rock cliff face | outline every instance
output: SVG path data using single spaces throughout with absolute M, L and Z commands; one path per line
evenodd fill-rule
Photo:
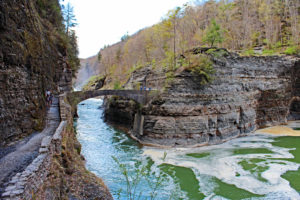
M 84 86 L 86 84 L 90 77 L 91 77 L 100 73 L 99 68 L 99 62 L 96 55 L 85 59 L 81 59 L 80 62 L 80 68 L 77 73 L 76 76 L 74 83 L 75 88 L 80 88 Z
M 119 125 L 123 126 L 127 128 L 131 128 L 132 122 L 133 124 L 135 114 L 138 110 L 138 104 L 133 101 L 134 100 L 129 100 L 124 98 L 118 97 L 114 96 L 116 97 L 109 98 L 105 98 L 104 100 L 104 104 L 103 106 L 105 111 L 104 114 L 105 120 L 108 122 L 112 122 L 118 125 Z
M 50 89 L 56 94 L 71 90 L 72 72 L 68 64 L 66 52 L 68 41 L 65 34 L 58 0 L 0 0 L 0 129 L 0 151 L 3 145 L 16 140 L 24 135 L 28 135 L 34 131 L 43 129 L 45 118 L 45 90 Z M 84 166 L 84 160 L 80 153 L 80 147 L 73 129 L 73 121 L 70 105 L 64 102 L 65 97 L 61 94 L 59 106 L 61 115 L 54 119 L 52 115 L 49 120 L 54 129 L 56 120 L 63 120 L 53 135 L 37 134 L 42 141 L 40 145 L 33 142 L 28 144 L 31 149 L 33 162 L 27 166 L 21 166 L 17 170 L 12 170 L 7 174 L 1 174 L 6 178 L 14 175 L 13 180 L 4 180 L 3 185 L 6 191 L 3 195 L 0 187 L 0 199 L 113 199 L 102 181 L 93 174 L 87 171 Z M 23 140 L 19 142 L 24 144 L 28 141 Z M 27 161 L 21 164 L 27 165 Z M 15 154 L 19 152 L 13 150 Z
M 141 113 L 144 117 L 143 130 L 143 135 L 134 135 L 142 142 L 169 146 L 178 145 L 185 145 L 191 146 L 217 143 L 255 131 L 257 128 L 284 123 L 289 119 L 299 119 L 299 96 L 300 62 L 299 58 L 280 56 L 258 57 L 240 57 L 234 54 L 229 54 L 228 56 L 222 57 L 212 57 L 214 67 L 216 71 L 214 75 L 214 81 L 207 85 L 201 85 L 198 77 L 186 71 L 176 71 L 174 79 L 164 92 L 159 95 L 148 104 L 141 109 Z M 140 84 L 147 83 L 147 87 L 160 90 L 164 84 L 166 77 L 161 73 L 155 73 L 149 68 L 145 68 L 140 71 L 135 71 L 126 87 L 131 88 L 139 82 Z M 117 107 L 114 102 L 113 107 Z
M 54 92 L 60 87 L 61 90 L 69 90 L 72 76 L 71 71 L 68 67 L 65 61 L 65 50 L 64 41 L 59 31 L 61 24 L 61 13 L 54 8 L 59 8 L 58 0 L 43 1 L 21 0 L 15 1 L 0 1 L 0 94 L 0 145 L 23 135 L 27 135 L 35 130 L 39 130 L 43 128 L 45 112 L 45 93 L 46 89 L 50 89 Z

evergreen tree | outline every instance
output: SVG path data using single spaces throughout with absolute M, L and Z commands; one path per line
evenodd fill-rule
M 61 5 L 63 17 L 64 18 L 65 32 L 67 44 L 67 50 L 66 55 L 67 53 L 67 59 L 69 67 L 71 68 L 73 72 L 73 76 L 75 76 L 76 72 L 78 69 L 80 65 L 80 61 L 78 57 L 79 51 L 78 53 L 78 48 L 77 37 L 75 31 L 71 29 L 77 25 L 76 20 L 74 13 L 74 9 L 72 5 L 68 2 L 66 5 Z M 62 3 L 63 1 L 64 0 L 59 1 Z
M 101 62 L 102 56 L 101 51 L 99 51 L 97 56 L 98 62 Z
M 75 26 L 77 25 L 76 20 L 74 13 L 74 9 L 72 5 L 69 3 L 67 3 L 67 5 L 63 7 L 63 11 L 64 21 L 66 29 L 66 32 L 69 36 L 70 28 L 76 27 Z
M 208 29 L 205 36 L 204 35 L 203 41 L 211 45 L 209 46 L 211 47 L 216 43 L 221 43 L 223 41 L 222 32 L 221 28 L 220 27 L 216 22 L 214 19 L 213 19 L 209 27 L 208 28 Z
M 69 33 L 68 37 L 69 43 L 67 50 L 68 61 L 69 65 L 71 68 L 73 72 L 73 75 L 75 75 L 75 73 L 78 69 L 80 65 L 80 61 L 78 57 L 79 52 L 78 51 L 77 38 L 75 32 L 76 31 L 71 30 Z
M 128 32 L 122 36 L 121 39 L 122 42 L 128 40 L 129 38 Z

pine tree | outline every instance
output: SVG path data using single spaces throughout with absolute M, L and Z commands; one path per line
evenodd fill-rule
M 63 13 L 66 30 L 66 32 L 69 36 L 70 28 L 76 27 L 75 26 L 77 25 L 76 20 L 74 13 L 74 9 L 72 5 L 70 3 L 66 3 L 68 4 L 64 7 L 63 8 Z
M 101 50 L 100 52 L 99 50 L 97 57 L 98 62 L 101 62 L 102 58 Z
M 121 39 L 122 42 L 128 40 L 129 38 L 128 32 L 122 36 Z
M 209 26 L 205 36 L 204 37 L 203 41 L 206 43 L 210 44 L 210 47 L 214 47 L 212 46 L 216 43 L 221 43 L 223 41 L 222 32 L 221 28 L 220 27 L 216 22 L 213 18 L 213 20 L 211 22 L 210 26 Z
M 80 61 L 78 57 L 79 51 L 78 52 L 77 38 L 74 30 L 70 30 L 69 33 L 68 37 L 69 43 L 67 50 L 68 62 L 70 66 L 74 73 L 72 74 L 75 75 L 75 71 L 77 71 L 80 65 Z

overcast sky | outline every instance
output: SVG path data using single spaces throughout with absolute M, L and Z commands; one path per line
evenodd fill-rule
M 69 0 L 74 7 L 74 12 L 77 19 L 78 25 L 75 29 L 78 37 L 78 42 L 80 54 L 79 55 L 80 58 L 86 58 L 97 54 L 98 52 L 104 45 L 111 44 L 118 42 L 122 36 L 128 32 L 130 36 L 139 30 L 159 22 L 163 16 L 167 14 L 168 10 L 172 9 L 178 6 L 181 6 L 190 0 Z

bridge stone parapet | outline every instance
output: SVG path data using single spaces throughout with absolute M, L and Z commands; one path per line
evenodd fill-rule
M 59 103 L 60 113 L 60 117 L 62 121 L 71 119 L 71 112 L 72 108 L 71 107 L 66 101 L 67 96 L 66 93 L 62 93 L 64 94 L 59 95 Z
M 147 104 L 149 100 L 150 100 L 152 95 L 151 94 L 155 93 L 154 91 L 150 93 L 150 91 L 130 90 L 92 90 L 90 91 L 79 91 L 68 93 L 67 98 L 68 96 L 68 100 L 72 106 L 73 107 L 75 106 L 82 101 L 91 98 L 102 96 L 112 95 L 119 96 L 134 100 L 136 102 L 143 105 Z
M 138 90 L 93 90 L 89 91 L 79 91 L 68 93 L 67 96 L 68 103 L 71 105 L 69 109 L 68 107 L 61 108 L 61 118 L 64 119 L 65 117 L 68 118 L 67 114 L 72 113 L 74 116 L 76 113 L 76 108 L 79 103 L 87 99 L 96 97 L 101 96 L 113 95 L 123 97 L 134 100 L 136 102 L 142 105 L 145 105 L 153 98 L 158 94 L 158 92 L 154 90 L 150 91 Z M 138 135 L 143 135 L 143 126 L 144 118 L 141 113 L 137 113 L 134 120 L 134 125 L 132 130 L 132 134 L 137 136 Z M 63 105 L 64 99 L 60 98 L 62 101 L 61 105 Z

